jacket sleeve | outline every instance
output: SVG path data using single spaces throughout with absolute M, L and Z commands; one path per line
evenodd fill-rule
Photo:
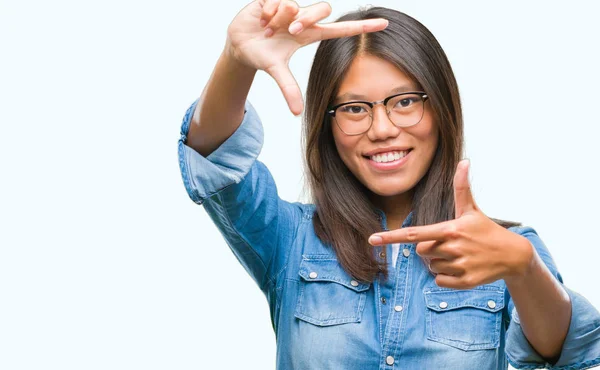
M 181 127 L 181 134 L 178 144 L 178 155 L 181 174 L 186 191 L 192 201 L 203 206 L 225 239 L 231 250 L 246 270 L 265 293 L 285 264 L 304 208 L 301 204 L 287 202 L 279 198 L 275 184 L 269 170 L 257 158 L 262 148 L 263 140 L 263 128 L 257 113 L 249 101 L 246 101 L 243 120 L 238 128 L 224 143 L 205 158 L 186 144 L 189 127 L 198 100 L 196 100 L 185 113 Z
M 512 299 L 508 299 L 508 311 L 510 318 L 506 334 L 506 346 L 505 350 L 507 358 L 510 364 L 517 369 L 535 369 L 542 368 L 567 370 L 586 369 L 600 364 L 600 314 L 596 308 L 580 294 L 563 285 L 569 296 L 572 304 L 572 314 L 569 329 L 558 361 L 554 364 L 547 363 L 529 343 L 521 328 L 519 318 Z M 511 230 L 527 238 L 532 244 L 543 261 L 559 282 L 563 284 L 563 280 L 550 253 L 534 229 L 527 227 L 518 227 Z

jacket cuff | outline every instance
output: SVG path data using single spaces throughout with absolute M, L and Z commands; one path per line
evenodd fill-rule
M 554 364 L 547 363 L 532 347 L 525 336 L 520 325 L 518 314 L 515 308 L 512 309 L 512 319 L 507 330 L 506 348 L 505 352 L 509 363 L 517 369 L 531 369 L 546 368 L 554 370 L 565 370 L 586 369 L 600 364 L 600 314 L 588 300 L 578 293 L 563 285 L 571 300 L 572 310 L 570 325 L 558 361 Z
M 190 198 L 197 204 L 201 204 L 208 198 L 232 184 L 239 183 L 247 174 L 260 153 L 264 140 L 264 131 L 259 116 L 250 102 L 246 100 L 243 120 L 240 125 L 232 135 L 214 151 L 205 158 L 186 144 L 190 125 L 198 99 L 188 109 L 183 118 L 178 145 L 178 154 L 181 173 L 185 188 Z

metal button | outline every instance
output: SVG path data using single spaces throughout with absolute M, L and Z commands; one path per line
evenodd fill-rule
M 392 356 L 387 356 L 386 359 L 386 363 L 389 365 L 393 365 L 395 360 L 394 359 Z
M 488 307 L 492 309 L 493 309 L 497 306 L 496 305 L 495 301 L 491 300 L 490 299 L 487 303 Z
M 355 287 L 356 287 L 360 284 L 355 280 L 351 280 L 350 284 Z
M 447 308 L 448 306 L 447 302 L 443 301 L 439 303 L 439 307 L 443 309 Z
M 381 297 L 381 300 L 382 304 L 386 304 L 387 301 L 385 297 Z
M 405 249 L 404 247 L 403 252 L 404 257 L 409 257 L 410 253 L 410 250 L 406 248 Z
M 404 308 L 400 305 L 398 305 L 394 307 L 394 310 L 398 312 L 402 311 L 403 309 Z
M 315 271 L 311 272 L 310 272 L 309 276 L 312 280 L 313 279 L 317 278 L 318 275 L 317 272 L 313 272 Z
M 379 257 L 384 258 L 385 258 L 386 255 L 385 252 L 384 253 L 383 251 L 379 253 Z

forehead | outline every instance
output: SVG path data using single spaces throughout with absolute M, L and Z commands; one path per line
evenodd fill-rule
M 361 100 L 374 101 L 383 99 L 388 96 L 397 93 L 409 91 L 419 91 L 420 89 L 417 83 L 392 63 L 384 59 L 369 55 L 360 55 L 355 58 L 351 64 L 346 74 L 343 78 L 333 103 L 336 104 L 347 101 L 354 100 Z

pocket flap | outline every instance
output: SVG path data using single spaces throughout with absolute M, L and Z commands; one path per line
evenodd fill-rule
M 446 288 L 430 288 L 423 291 L 427 307 L 432 310 L 440 312 L 466 307 L 470 307 L 477 308 L 491 312 L 496 312 L 504 309 L 504 291 L 498 287 L 482 286 L 468 290 L 458 290 Z
M 304 257 L 300 264 L 299 274 L 305 281 L 309 282 L 326 281 L 338 283 L 354 291 L 361 292 L 369 289 L 370 283 L 363 283 L 349 276 L 336 259 L 319 257 L 304 256 Z

